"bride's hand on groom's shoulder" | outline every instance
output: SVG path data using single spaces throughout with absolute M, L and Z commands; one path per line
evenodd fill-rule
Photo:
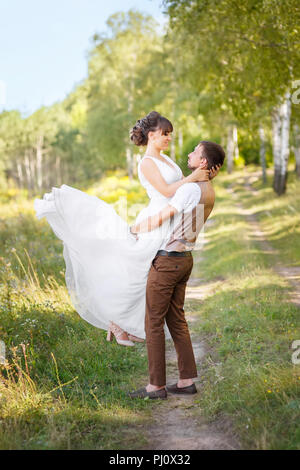
M 202 168 L 197 168 L 188 176 L 189 182 L 200 182 L 207 181 L 209 180 L 209 176 L 210 170 L 200 169 Z
M 209 170 L 209 180 L 211 180 L 216 176 L 217 176 L 218 173 L 221 167 L 221 165 L 217 165 L 213 167 Z
M 134 230 L 135 228 L 134 224 L 133 226 L 130 226 L 130 233 L 134 236 L 136 240 L 138 240 L 138 236 L 137 232 L 136 234 Z

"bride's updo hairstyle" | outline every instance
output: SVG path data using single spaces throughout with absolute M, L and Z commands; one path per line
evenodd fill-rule
M 133 143 L 138 146 L 146 146 L 148 142 L 148 133 L 151 131 L 155 131 L 161 128 L 162 134 L 168 133 L 173 131 L 173 126 L 171 122 L 166 118 L 162 116 L 156 111 L 152 111 L 145 117 L 137 121 L 133 128 L 131 129 L 130 133 L 130 137 Z

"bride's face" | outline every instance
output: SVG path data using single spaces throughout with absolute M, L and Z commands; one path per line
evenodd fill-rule
M 159 150 L 167 150 L 170 142 L 172 139 L 172 134 L 169 132 L 164 132 L 163 133 L 161 129 L 157 129 L 159 130 L 149 132 L 148 137 L 150 142 L 156 146 Z

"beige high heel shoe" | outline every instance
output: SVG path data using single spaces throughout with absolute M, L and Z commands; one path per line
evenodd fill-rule
M 129 340 L 133 341 L 134 342 L 141 342 L 141 343 L 145 341 L 143 338 L 140 338 L 128 333 L 128 336 Z
M 128 340 L 121 339 L 120 337 L 123 333 L 127 333 L 123 330 L 117 325 L 112 322 L 110 322 L 107 334 L 107 341 L 112 341 L 113 337 L 114 336 L 118 344 L 125 346 L 134 346 L 134 344 L 132 341 Z

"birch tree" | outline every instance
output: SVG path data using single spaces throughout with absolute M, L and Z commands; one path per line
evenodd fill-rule
M 262 179 L 264 184 L 265 184 L 267 180 L 266 177 L 266 149 L 265 134 L 264 129 L 262 125 L 259 126 L 260 147 L 260 162 L 262 170 Z
M 293 151 L 295 156 L 296 164 L 295 169 L 297 177 L 300 178 L 300 128 L 298 124 L 294 124 L 293 129 L 293 134 L 294 140 L 292 148 Z
M 273 117 L 273 144 L 274 168 L 275 166 L 273 187 L 276 193 L 279 195 L 283 194 L 286 190 L 287 172 L 287 166 L 290 149 L 289 144 L 290 125 L 291 109 L 290 93 L 287 92 L 281 105 L 275 109 Z

